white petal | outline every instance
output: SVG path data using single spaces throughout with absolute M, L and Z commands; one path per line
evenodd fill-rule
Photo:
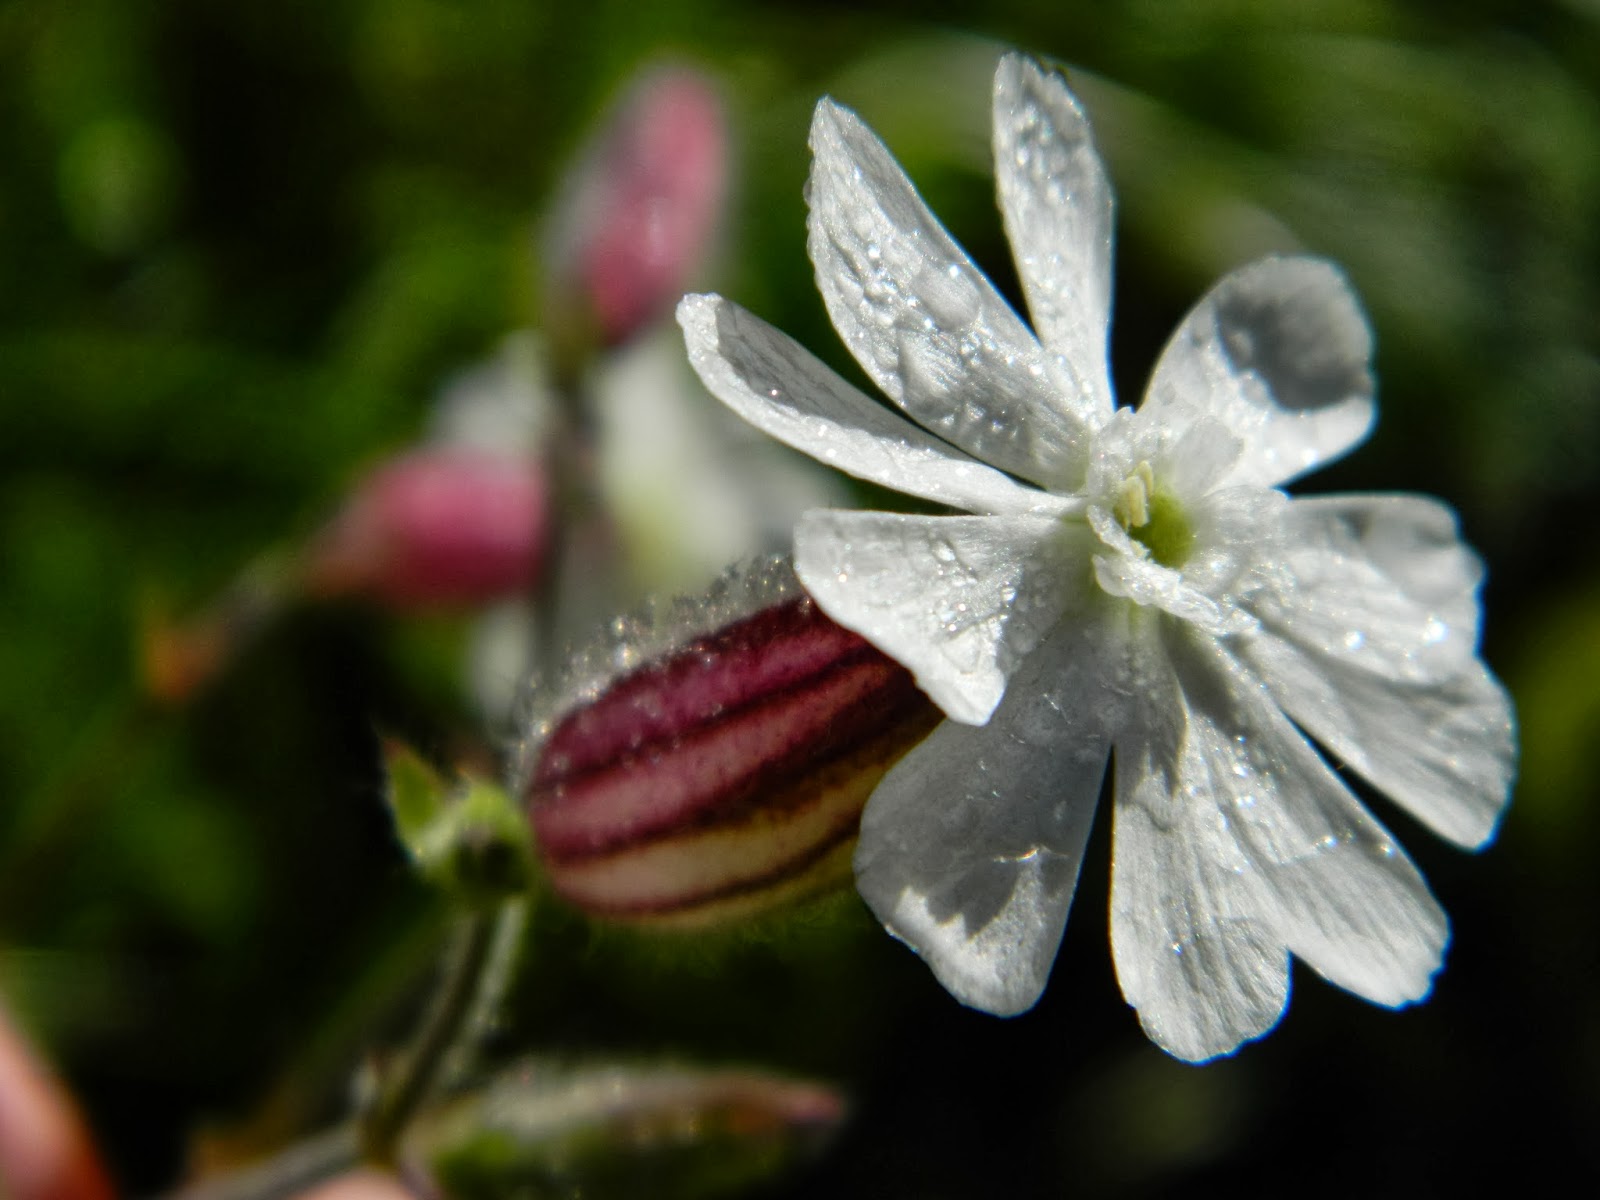
M 1439 502 L 1417 496 L 1373 495 L 1290 501 L 1284 520 L 1278 565 L 1267 586 L 1246 601 L 1263 624 L 1318 657 L 1345 664 L 1385 679 L 1415 683 L 1442 682 L 1456 677 L 1474 663 L 1481 610 L 1477 594 L 1483 571 L 1477 556 L 1459 540 L 1452 511 Z
M 1241 1043 L 1265 1034 L 1277 1023 L 1287 1003 L 1289 954 L 1280 941 L 1258 922 L 1231 914 L 1243 904 L 1227 897 L 1226 881 L 1214 862 L 1219 849 L 1198 840 L 1203 830 L 1186 827 L 1181 834 L 1160 825 L 1145 806 L 1136 802 L 1116 807 L 1111 921 L 1113 957 L 1124 998 L 1137 1010 L 1146 1035 L 1169 1054 L 1195 1063 L 1233 1052 Z M 1117 791 L 1136 788 L 1136 781 L 1123 782 L 1123 747 L 1118 744 Z
M 1447 921 L 1412 864 L 1266 696 L 1258 682 L 1210 641 L 1169 636 L 1165 639 L 1176 670 L 1169 697 L 1181 719 L 1146 723 L 1119 739 L 1112 914 L 1113 950 L 1122 986 L 1153 1039 L 1180 1057 L 1198 1060 L 1224 1054 L 1271 1028 L 1288 996 L 1284 951 L 1293 952 L 1329 980 L 1376 1003 L 1398 1006 L 1426 995 L 1448 939 Z
M 1267 258 L 1226 276 L 1203 298 L 1175 333 L 1157 364 L 1141 413 L 1175 430 L 1202 416 L 1216 417 L 1247 442 L 1245 453 L 1225 482 L 1273 485 L 1288 481 L 1344 454 L 1367 435 L 1375 415 L 1370 359 L 1373 344 L 1366 319 L 1343 274 L 1329 262 L 1309 258 Z
M 1064 357 L 1081 381 L 1082 393 L 1075 398 L 1086 412 L 1109 415 L 1114 403 L 1106 357 L 1112 286 L 1113 197 L 1103 165 L 1094 145 L 1087 116 L 1059 76 L 1021 55 L 1010 54 L 1001 59 L 994 84 L 994 154 L 1000 206 L 1035 328 L 1047 349 Z
M 1191 714 L 1215 731 L 1209 773 L 1227 799 L 1240 845 L 1256 865 L 1265 885 L 1271 921 L 1293 952 L 1331 981 L 1376 1003 L 1395 1007 L 1426 996 L 1448 940 L 1448 921 L 1418 871 L 1392 837 L 1362 806 L 1266 694 L 1259 681 L 1213 645 L 1203 659 L 1178 664 Z
M 1013 672 L 1068 607 L 1082 604 L 1087 593 L 1087 533 L 1044 516 L 944 517 L 820 510 L 804 514 L 795 531 L 795 570 L 804 586 L 831 618 L 858 633 L 911 670 L 924 691 L 953 720 L 978 726 L 989 720 Z
M 923 431 L 850 385 L 798 343 L 739 306 L 716 295 L 690 295 L 679 304 L 678 313 L 692 364 L 707 388 L 735 412 L 770 435 L 834 467 L 894 490 L 974 512 L 1022 512 L 1051 501 L 1048 495 L 1028 489 Z
M 1476 657 L 1482 563 L 1459 538 L 1452 510 L 1437 501 L 1417 496 L 1375 495 L 1295 500 L 1289 507 L 1281 583 L 1249 600 L 1263 623 L 1263 635 L 1240 643 L 1236 651 L 1265 680 L 1283 709 L 1315 738 L 1440 835 L 1472 849 L 1489 841 L 1507 802 L 1516 764 L 1510 697 Z
M 1045 986 L 1070 906 L 1107 759 L 1107 720 L 1114 706 L 1089 632 L 1068 622 L 1028 660 L 989 725 L 981 730 L 947 721 L 889 772 L 866 806 L 855 861 L 859 891 L 888 929 L 922 956 L 946 988 L 964 1004 L 1004 1016 L 1031 1008 Z
M 1446 607 L 1468 640 L 1475 640 L 1479 617 L 1476 591 L 1485 577 L 1482 561 L 1461 539 L 1454 511 L 1441 500 L 1413 494 L 1378 493 L 1336 495 L 1295 499 L 1288 514 L 1293 537 L 1366 558 L 1418 602 Z
M 1275 581 L 1276 546 L 1280 541 L 1284 512 L 1291 502 L 1288 496 L 1275 489 L 1249 485 L 1229 486 L 1211 492 L 1188 514 L 1194 531 L 1194 543 L 1181 569 L 1186 584 L 1209 595 L 1227 596 L 1232 600 L 1242 593 Z
M 810 134 L 814 159 L 807 192 L 810 209 L 808 242 L 818 284 L 835 327 L 865 370 L 915 421 L 982 460 L 1058 491 L 1071 491 L 1081 479 L 1086 459 L 1087 428 L 1066 406 L 1050 376 L 1055 367 L 1026 326 L 933 216 L 881 142 L 853 113 L 825 99 L 817 107 Z
M 1178 683 L 1160 652 L 1144 654 L 1142 716 L 1116 738 L 1111 931 L 1113 957 L 1123 995 L 1138 1012 L 1147 1035 L 1170 1054 L 1193 1062 L 1232 1052 L 1238 1045 L 1273 1028 L 1286 1005 L 1289 987 L 1287 950 L 1269 927 L 1251 916 L 1249 888 L 1241 870 L 1245 863 L 1209 793 L 1187 794 L 1195 770 L 1186 741 L 1190 724 Z
M 1306 650 L 1269 633 L 1240 643 L 1238 655 L 1263 678 L 1289 716 L 1330 751 L 1440 835 L 1467 848 L 1479 848 L 1491 839 L 1508 800 L 1516 766 L 1510 696 L 1486 669 L 1476 662 L 1460 675 L 1440 683 L 1407 684 L 1388 681 Z

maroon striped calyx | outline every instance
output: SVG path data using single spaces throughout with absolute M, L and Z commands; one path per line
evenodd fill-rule
M 845 877 L 861 810 L 884 771 L 931 728 L 937 715 L 905 669 L 824 615 L 807 596 L 787 596 L 650 660 L 617 678 L 553 723 L 534 764 L 526 792 L 537 847 L 557 892 L 593 914 L 638 918 L 708 917 L 742 911 Z

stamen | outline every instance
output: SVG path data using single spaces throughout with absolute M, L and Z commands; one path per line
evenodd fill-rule
M 1141 460 L 1133 472 L 1122 481 L 1113 510 L 1116 517 L 1125 529 L 1140 528 L 1150 521 L 1150 499 L 1155 489 L 1153 470 L 1147 460 Z

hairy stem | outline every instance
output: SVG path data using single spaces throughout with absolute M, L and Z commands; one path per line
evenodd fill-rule
M 495 940 L 496 913 L 479 911 L 466 917 L 440 986 L 413 1046 L 380 1084 L 378 1094 L 361 1121 L 361 1150 L 366 1161 L 385 1166 L 393 1164 L 400 1134 L 428 1095 L 446 1059 L 458 1045 L 468 1017 L 473 1011 Z

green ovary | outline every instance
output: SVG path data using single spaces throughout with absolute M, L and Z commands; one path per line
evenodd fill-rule
M 1142 461 L 1123 483 L 1113 507 L 1114 514 L 1131 537 L 1146 547 L 1154 561 L 1168 568 L 1178 568 L 1187 560 L 1195 540 L 1194 530 L 1178 500 L 1169 492 L 1158 488 L 1149 462 Z
M 1178 501 L 1169 493 L 1157 491 L 1148 498 L 1149 520 L 1144 525 L 1128 529 L 1130 536 L 1147 547 L 1156 562 L 1170 568 L 1178 568 L 1187 560 L 1195 540 L 1194 530 Z

